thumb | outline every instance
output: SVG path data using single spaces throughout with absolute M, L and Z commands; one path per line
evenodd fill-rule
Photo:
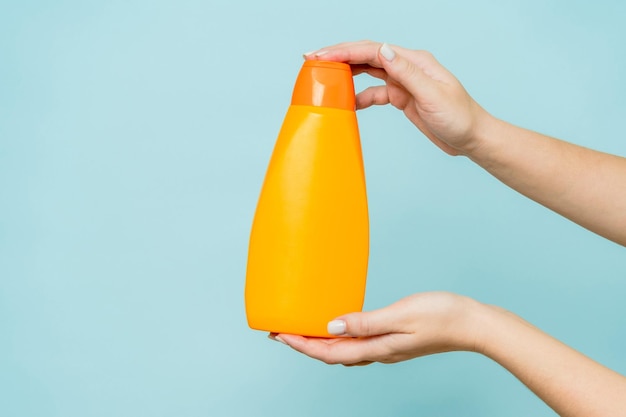
M 401 85 L 415 97 L 417 98 L 418 94 L 430 93 L 434 91 L 438 83 L 423 72 L 423 70 L 395 50 L 387 43 L 383 43 L 379 50 L 379 59 L 387 74 L 395 81 Z
M 394 317 L 393 310 L 390 306 L 385 308 L 368 312 L 351 313 L 337 318 L 329 322 L 327 328 L 329 334 L 336 335 L 340 335 L 356 337 L 365 337 L 386 334 L 396 331 L 394 324 Z

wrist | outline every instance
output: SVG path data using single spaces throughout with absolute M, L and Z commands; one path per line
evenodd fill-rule
M 452 348 L 450 350 L 474 352 L 479 353 L 484 355 L 488 346 L 490 339 L 490 327 L 496 318 L 497 314 L 497 307 L 491 306 L 465 296 L 456 296 L 460 297 L 456 303 L 453 314 L 455 326 L 451 327 L 453 338 L 449 342 Z
M 491 156 L 500 146 L 499 142 L 503 136 L 502 131 L 506 123 L 490 114 L 476 103 L 476 107 L 474 121 L 470 136 L 470 140 L 467 141 L 467 145 L 462 150 L 462 154 L 480 165 L 487 162 Z
M 463 319 L 464 323 L 466 342 L 463 350 L 474 352 L 489 357 L 494 341 L 494 330 L 505 321 L 515 316 L 511 313 L 500 307 L 483 303 L 470 299 L 472 303 L 466 311 Z
M 536 328 L 517 315 L 499 306 L 485 304 L 481 304 L 476 313 L 476 322 L 478 323 L 475 334 L 475 352 L 485 356 L 501 364 L 502 356 L 507 356 L 514 347 L 519 347 L 520 338 L 525 334 L 528 339 L 537 332 Z

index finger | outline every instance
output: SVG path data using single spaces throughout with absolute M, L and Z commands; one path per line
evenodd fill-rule
M 350 64 L 365 64 L 377 68 L 383 67 L 380 61 L 378 52 L 382 44 L 377 42 L 369 41 L 362 41 L 358 42 L 352 42 L 342 43 L 317 50 L 304 56 L 306 60 L 325 60 L 339 62 L 344 62 Z

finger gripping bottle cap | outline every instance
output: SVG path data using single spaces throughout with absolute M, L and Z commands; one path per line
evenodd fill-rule
M 308 60 L 304 62 L 297 78 L 293 92 L 291 105 L 304 105 L 322 107 L 338 108 L 351 111 L 355 111 L 355 100 L 354 87 L 351 69 L 348 64 L 336 62 Z

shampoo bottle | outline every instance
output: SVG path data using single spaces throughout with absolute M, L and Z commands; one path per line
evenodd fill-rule
M 319 61 L 305 61 L 296 80 L 291 102 L 274 148 L 256 209 L 250 237 L 245 292 L 245 301 L 248 324 L 251 328 L 270 332 L 329 337 L 327 322 L 340 315 L 361 310 L 364 302 L 369 246 L 369 229 L 364 168 L 356 116 L 354 88 L 350 66 L 343 63 Z

